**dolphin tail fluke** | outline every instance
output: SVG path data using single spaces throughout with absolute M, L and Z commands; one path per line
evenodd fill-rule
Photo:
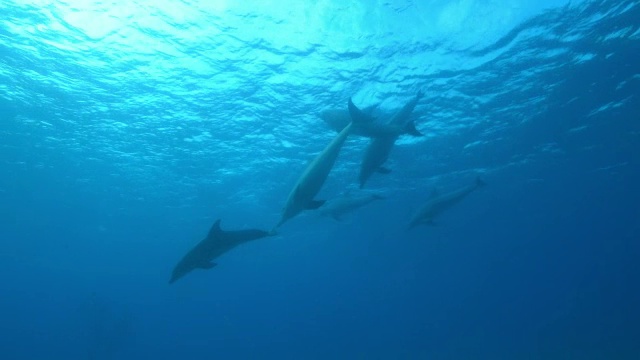
M 413 121 L 410 121 L 405 125 L 404 132 L 409 135 L 417 137 L 425 136 L 423 135 L 420 131 L 419 132 L 415 126 L 415 121 L 411 120 Z
M 485 186 L 486 184 L 486 182 L 482 180 L 480 176 L 477 176 L 476 181 L 476 186 L 481 187 L 481 186 Z
M 353 103 L 351 98 L 349 98 L 348 105 L 349 113 L 351 117 L 353 123 L 358 124 L 366 123 L 371 122 L 372 118 L 372 116 L 361 110 Z

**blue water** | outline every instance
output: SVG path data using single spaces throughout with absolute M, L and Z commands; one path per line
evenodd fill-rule
M 478 0 L 304 1 L 135 1 L 131 2 L 4 0 L 0 10 L 0 359 L 329 359 L 640 359 L 640 1 L 509 1 Z M 195 271 L 169 287 L 172 267 L 221 217 L 224 229 L 271 228 L 278 220 L 287 195 L 308 162 L 336 136 L 317 115 L 325 108 L 344 108 L 350 96 L 360 106 L 377 105 L 381 111 L 394 112 L 421 90 L 426 94 L 415 109 L 417 127 L 425 137 L 400 137 L 386 165 L 393 173 L 373 175 L 366 186 L 387 196 L 338 222 L 309 213 L 298 216 L 280 227 L 279 235 L 248 243 L 220 257 L 214 270 Z M 436 225 L 406 230 L 406 223 L 434 189 L 452 190 L 469 184 L 479 173 L 487 184 L 439 217 Z M 359 164 L 368 139 L 349 137 L 318 198 L 325 199 L 356 189 Z

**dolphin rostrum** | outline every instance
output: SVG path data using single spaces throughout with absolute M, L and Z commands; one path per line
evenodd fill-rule
M 169 283 L 171 284 L 188 273 L 195 269 L 210 269 L 218 264 L 211 261 L 235 247 L 246 242 L 273 235 L 276 233 L 255 229 L 228 231 L 222 230 L 220 226 L 221 220 L 217 220 L 211 228 L 206 238 L 202 240 L 194 247 L 178 262 L 173 271 Z
M 304 210 L 310 210 L 319 208 L 325 202 L 322 200 L 313 200 L 324 183 L 334 165 L 338 155 L 351 130 L 353 122 L 347 125 L 307 167 L 296 183 L 289 195 L 285 205 L 282 211 L 281 219 L 276 226 L 276 228 L 284 223 Z
M 485 185 L 485 183 L 479 176 L 474 183 L 448 193 L 440 195 L 434 193 L 428 201 L 414 214 L 409 223 L 409 229 L 421 224 L 434 224 L 434 218 L 447 209 L 459 202 L 472 192 L 478 188 Z
M 386 161 L 397 139 L 402 133 L 405 126 L 409 120 L 412 112 L 423 94 L 419 91 L 416 96 L 404 106 L 401 110 L 397 112 L 389 122 L 390 125 L 395 127 L 396 131 L 372 138 L 365 152 L 361 165 L 359 177 L 360 188 L 363 188 L 366 182 L 374 172 L 389 173 L 390 170 L 382 166 Z M 350 100 L 348 107 L 352 118 L 360 123 L 364 122 L 368 115 L 356 107 Z
M 348 194 L 343 196 L 328 200 L 323 206 L 318 209 L 321 215 L 333 217 L 336 220 L 341 221 L 344 214 L 351 212 L 376 200 L 384 199 L 385 197 L 379 194 L 373 193 L 365 193 L 367 194 L 354 195 Z

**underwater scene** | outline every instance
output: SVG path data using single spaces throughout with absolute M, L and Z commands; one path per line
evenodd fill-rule
M 246 0 L 2 0 L 0 10 L 0 359 L 515 359 L 640 359 L 640 0 Z

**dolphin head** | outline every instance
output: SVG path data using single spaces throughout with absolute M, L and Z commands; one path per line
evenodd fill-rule
M 168 284 L 172 284 L 176 281 L 184 276 L 188 273 L 194 269 L 188 269 L 182 264 L 178 264 L 174 269 L 172 273 L 171 277 Z
M 216 266 L 217 264 L 207 260 L 201 260 L 196 263 L 188 262 L 183 259 L 174 269 L 171 277 L 169 281 L 169 285 L 173 283 L 187 274 L 193 270 L 198 269 L 210 269 Z

